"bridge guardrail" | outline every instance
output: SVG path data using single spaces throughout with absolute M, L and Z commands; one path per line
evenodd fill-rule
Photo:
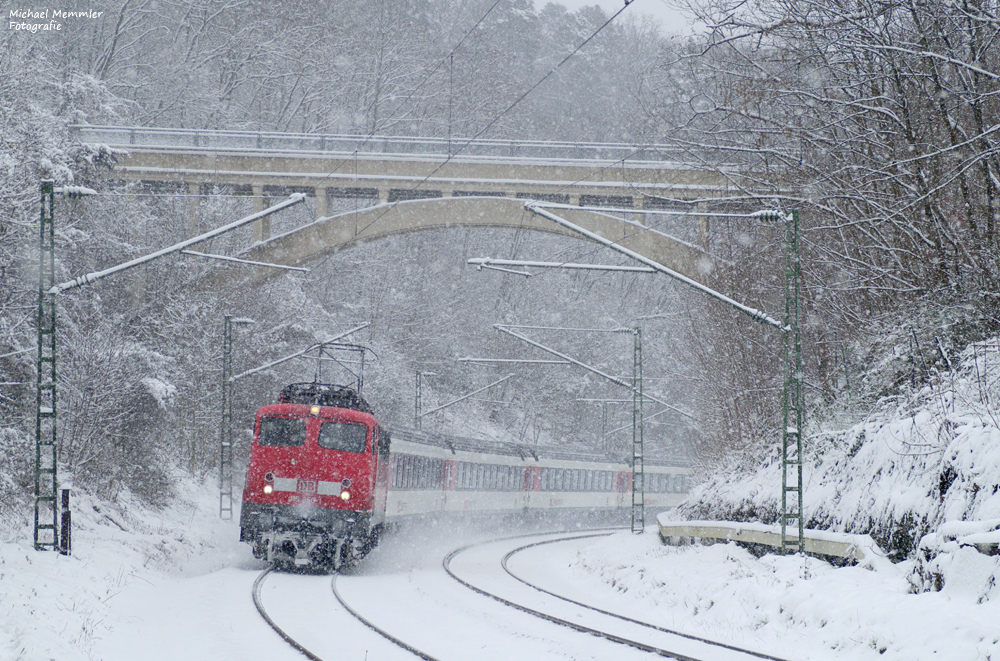
M 660 538 L 667 544 L 672 539 L 695 538 L 763 545 L 775 548 L 781 548 L 781 535 L 780 526 L 746 522 L 704 521 L 681 521 L 671 520 L 668 513 L 661 513 L 657 518 Z M 806 530 L 804 536 L 804 551 L 808 554 L 839 557 L 861 563 L 888 562 L 887 557 L 870 536 L 815 530 Z
M 478 139 L 467 144 L 465 139 L 426 138 L 397 136 L 368 136 L 337 134 L 307 134 L 115 126 L 71 125 L 71 135 L 80 142 L 104 144 L 115 147 L 179 148 L 277 152 L 313 152 L 317 153 L 411 155 L 447 157 L 461 149 L 461 156 L 529 159 L 601 161 L 618 161 L 624 159 L 632 163 L 662 163 L 682 160 L 683 154 L 675 148 L 659 144 L 637 145 L 622 143 L 576 143 L 545 141 L 492 140 Z

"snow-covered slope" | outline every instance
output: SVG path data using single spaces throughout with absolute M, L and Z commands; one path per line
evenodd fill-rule
M 71 506 L 73 514 L 73 554 L 67 557 L 51 551 L 36 552 L 32 547 L 30 527 L 1 531 L 10 541 L 0 542 L 0 658 L 23 661 L 103 659 L 108 647 L 128 625 L 117 608 L 120 595 L 163 576 L 196 576 L 252 561 L 248 550 L 238 543 L 238 523 L 219 520 L 217 483 L 202 484 L 181 473 L 176 475 L 180 494 L 168 507 L 158 511 L 142 506 L 126 493 L 120 494 L 118 504 L 113 506 L 76 491 Z
M 806 440 L 804 475 L 804 505 L 807 527 L 869 534 L 898 560 L 913 552 L 924 535 L 951 521 L 1000 519 L 1000 424 L 997 403 L 1000 374 L 1000 346 L 994 341 L 970 345 L 960 356 L 950 359 L 954 369 L 940 372 L 929 383 L 880 400 L 862 420 L 843 430 L 819 429 L 831 423 L 814 423 Z M 729 466 L 711 475 L 693 491 L 680 513 L 690 518 L 775 521 L 780 507 L 781 466 L 776 447 L 760 460 L 734 459 Z

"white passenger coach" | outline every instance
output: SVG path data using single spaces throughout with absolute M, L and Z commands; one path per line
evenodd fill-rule
M 441 436 L 417 431 L 394 431 L 392 441 L 391 477 L 386 514 L 388 520 L 429 513 L 548 511 L 586 511 L 594 513 L 612 513 L 616 510 L 628 510 L 631 504 L 632 470 L 623 460 L 597 455 Z M 660 512 L 677 506 L 687 493 L 690 467 L 679 461 L 645 459 L 644 505 Z

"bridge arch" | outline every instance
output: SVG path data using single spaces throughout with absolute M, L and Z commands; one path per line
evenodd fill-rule
M 302 227 L 254 245 L 242 255 L 247 259 L 290 266 L 302 266 L 323 257 L 362 243 L 390 236 L 425 230 L 466 227 L 526 229 L 580 238 L 584 237 L 528 210 L 523 199 L 469 196 L 405 201 L 375 206 L 322 218 Z M 636 225 L 606 213 L 581 208 L 559 207 L 558 214 L 570 222 L 707 286 L 714 262 L 706 252 L 690 244 L 653 231 L 640 231 Z M 253 278 L 258 284 L 280 275 L 278 269 L 262 269 Z

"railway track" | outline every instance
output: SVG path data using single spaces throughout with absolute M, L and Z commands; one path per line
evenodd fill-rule
M 508 563 L 511 557 L 528 549 L 549 544 L 554 544 L 565 540 L 558 539 L 536 542 L 519 547 L 505 554 L 501 561 L 501 565 L 506 573 L 519 582 L 537 591 L 577 606 L 614 618 L 640 626 L 664 633 L 699 642 L 716 647 L 743 653 L 767 661 L 787 661 L 782 658 L 735 646 L 645 622 L 587 604 L 555 593 L 539 586 L 517 575 L 509 568 Z
M 261 590 L 267 577 L 273 572 L 273 568 L 268 568 L 259 575 L 253 584 L 253 602 L 258 612 L 271 629 L 275 631 L 279 637 L 295 650 L 311 661 L 325 661 L 324 658 L 307 648 L 279 626 L 275 620 L 269 615 L 263 604 Z M 331 581 L 331 587 L 334 597 L 349 614 L 364 625 L 399 647 L 426 661 L 441 661 L 408 644 L 365 618 L 348 604 L 343 598 L 337 588 L 336 583 L 338 575 L 333 573 Z
M 780 658 L 714 641 L 640 621 L 559 595 L 516 575 L 508 565 L 508 561 L 518 554 L 537 547 L 577 539 L 604 536 L 611 532 L 591 532 L 586 534 L 554 533 L 562 536 L 521 545 L 505 553 L 499 563 L 504 573 L 494 573 L 508 583 L 513 579 L 518 587 L 559 601 L 563 607 L 541 607 L 530 599 L 511 597 L 509 589 L 493 589 L 462 575 L 463 571 L 453 566 L 462 564 L 461 556 L 490 545 L 501 544 L 525 537 L 524 535 L 467 545 L 447 553 L 440 565 L 449 577 L 465 588 L 503 604 L 507 607 L 541 620 L 600 638 L 605 641 L 680 661 L 701 661 L 706 655 L 691 648 L 706 650 L 713 659 L 784 661 Z M 338 574 L 331 577 L 330 589 L 339 605 L 358 622 L 402 650 L 425 661 L 441 661 L 439 650 L 432 654 L 403 639 L 411 636 L 391 632 L 351 605 L 338 588 Z M 270 568 L 261 573 L 253 585 L 254 604 L 261 616 L 274 631 L 294 649 L 312 661 L 331 661 L 310 650 L 281 628 L 267 612 L 261 598 L 261 588 L 271 572 Z M 668 644 L 662 641 L 654 642 L 641 632 L 684 643 Z M 582 618 L 580 608 L 592 615 Z M 490 560 L 489 565 L 496 567 L 495 561 Z M 445 654 L 449 659 L 456 654 Z

